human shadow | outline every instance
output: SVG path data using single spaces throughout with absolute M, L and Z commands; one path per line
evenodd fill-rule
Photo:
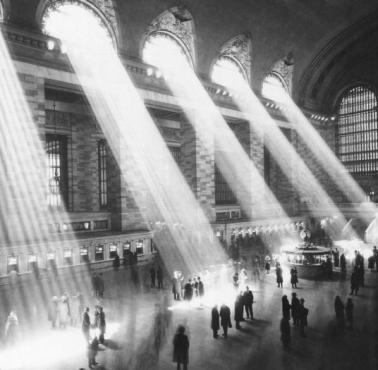
M 104 345 L 105 347 L 110 349 L 113 350 L 120 350 L 122 347 L 115 341 L 111 339 L 108 339 L 104 341 Z

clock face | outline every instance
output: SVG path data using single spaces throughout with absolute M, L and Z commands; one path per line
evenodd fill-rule
M 309 238 L 311 236 L 311 232 L 308 230 L 303 230 L 300 232 L 300 236 L 303 241 L 305 238 Z

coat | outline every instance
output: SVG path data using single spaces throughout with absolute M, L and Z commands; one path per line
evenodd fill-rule
M 243 317 L 243 301 L 241 296 L 237 296 L 235 303 L 234 309 L 235 307 L 234 314 L 234 320 L 237 321 L 242 321 Z
M 243 297 L 243 301 L 244 305 L 249 306 L 247 305 L 252 305 L 253 303 L 254 297 L 252 291 L 249 290 L 249 291 L 244 292 Z
M 214 307 L 211 312 L 211 329 L 214 330 L 218 330 L 220 329 L 219 320 L 220 317 L 218 309 L 215 307 Z
M 276 270 L 277 283 L 281 283 L 283 282 L 282 271 L 281 267 L 277 267 Z
M 222 305 L 220 309 L 220 310 L 221 326 L 224 327 L 230 327 L 231 325 L 231 314 L 230 309 L 228 306 L 224 305 Z
M 291 331 L 289 321 L 282 317 L 280 325 L 281 337 L 281 341 L 284 343 L 290 343 L 291 337 Z
M 283 318 L 287 319 L 288 321 L 290 318 L 290 314 L 291 304 L 290 306 L 289 302 L 287 298 L 286 299 L 282 299 L 282 308 Z
M 292 318 L 295 319 L 299 319 L 300 311 L 300 303 L 298 299 L 298 298 L 294 297 L 296 298 L 292 298 L 291 305 Z
M 173 342 L 174 349 L 173 354 L 173 361 L 177 363 L 183 364 L 187 364 L 188 362 L 188 357 L 189 341 L 187 336 L 183 333 L 176 333 Z

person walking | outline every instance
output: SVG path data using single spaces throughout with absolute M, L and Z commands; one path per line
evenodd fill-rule
M 291 313 L 293 321 L 293 325 L 297 327 L 299 327 L 300 306 L 300 302 L 297 297 L 296 293 L 292 293 L 291 308 Z
M 309 311 L 304 305 L 305 300 L 302 297 L 300 300 L 299 323 L 300 331 L 302 337 L 306 337 L 304 329 L 308 324 L 307 319 Z
M 253 307 L 254 297 L 252 291 L 250 290 L 248 286 L 246 286 L 246 289 L 243 295 L 243 302 L 246 313 L 247 319 L 255 320 L 254 319 L 253 311 Z
M 353 311 L 354 307 L 353 302 L 351 298 L 349 298 L 348 297 L 347 302 L 345 309 L 346 313 L 346 319 L 348 325 L 349 323 L 349 328 L 352 329 L 353 329 Z
M 228 328 L 230 328 L 232 327 L 231 320 L 231 314 L 230 309 L 227 305 L 223 304 L 220 309 L 221 327 L 222 325 L 223 331 L 223 335 L 226 339 L 227 338 L 228 332 Z
M 173 361 L 177 363 L 177 370 L 181 370 L 181 363 L 183 366 L 183 370 L 187 370 L 188 368 L 188 364 L 189 360 L 188 357 L 189 344 L 189 340 L 186 334 L 185 333 L 185 327 L 181 325 L 179 325 L 179 326 L 173 340 L 173 345 L 174 349 L 173 354 Z
M 344 253 L 342 253 L 340 257 L 340 267 L 342 275 L 345 276 L 346 272 L 346 259 Z
M 211 328 L 213 332 L 213 337 L 214 339 L 218 338 L 218 330 L 220 329 L 219 320 L 220 316 L 217 305 L 215 305 L 212 310 L 211 313 Z
M 282 308 L 283 318 L 287 320 L 289 323 L 290 317 L 290 313 L 291 305 L 289 303 L 288 299 L 286 295 L 285 294 L 282 298 Z
M 283 282 L 282 269 L 279 263 L 277 263 L 276 268 L 276 277 L 277 285 L 278 287 L 282 287 L 283 286 Z
M 344 328 L 345 324 L 344 305 L 339 296 L 336 296 L 335 299 L 334 306 L 337 323 L 339 328 Z

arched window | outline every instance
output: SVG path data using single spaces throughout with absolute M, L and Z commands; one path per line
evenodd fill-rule
M 215 63 L 212 68 L 211 75 L 211 80 L 215 83 L 228 87 L 237 87 L 240 83 L 245 83 L 247 79 L 246 74 L 241 65 L 234 58 L 227 56 L 221 56 Z
M 284 94 L 288 94 L 288 89 L 282 77 L 275 73 L 269 73 L 264 79 L 262 85 L 262 90 L 261 92 L 264 97 L 275 101 L 279 101 L 283 99 Z
M 51 36 L 58 38 L 65 37 L 70 40 L 75 40 L 78 36 L 83 40 L 88 40 L 89 43 L 94 42 L 98 45 L 110 45 L 116 48 L 116 41 L 115 34 L 112 28 L 100 11 L 88 3 L 77 0 L 78 1 L 66 1 L 52 2 L 44 8 L 41 23 L 43 32 Z
M 178 39 L 174 36 L 168 33 L 164 32 L 157 32 L 149 35 L 148 36 L 145 41 L 143 51 L 143 60 L 147 63 L 158 67 L 163 65 L 164 66 L 168 65 L 167 64 L 173 68 L 176 66 L 180 66 L 183 61 L 187 63 L 193 68 L 190 57 L 183 47 Z
M 340 160 L 342 161 L 349 172 L 357 174 L 373 173 L 378 171 L 378 134 L 377 107 L 377 98 L 375 93 L 371 90 L 363 86 L 357 86 L 347 90 L 342 96 L 338 105 L 337 120 L 337 153 Z

